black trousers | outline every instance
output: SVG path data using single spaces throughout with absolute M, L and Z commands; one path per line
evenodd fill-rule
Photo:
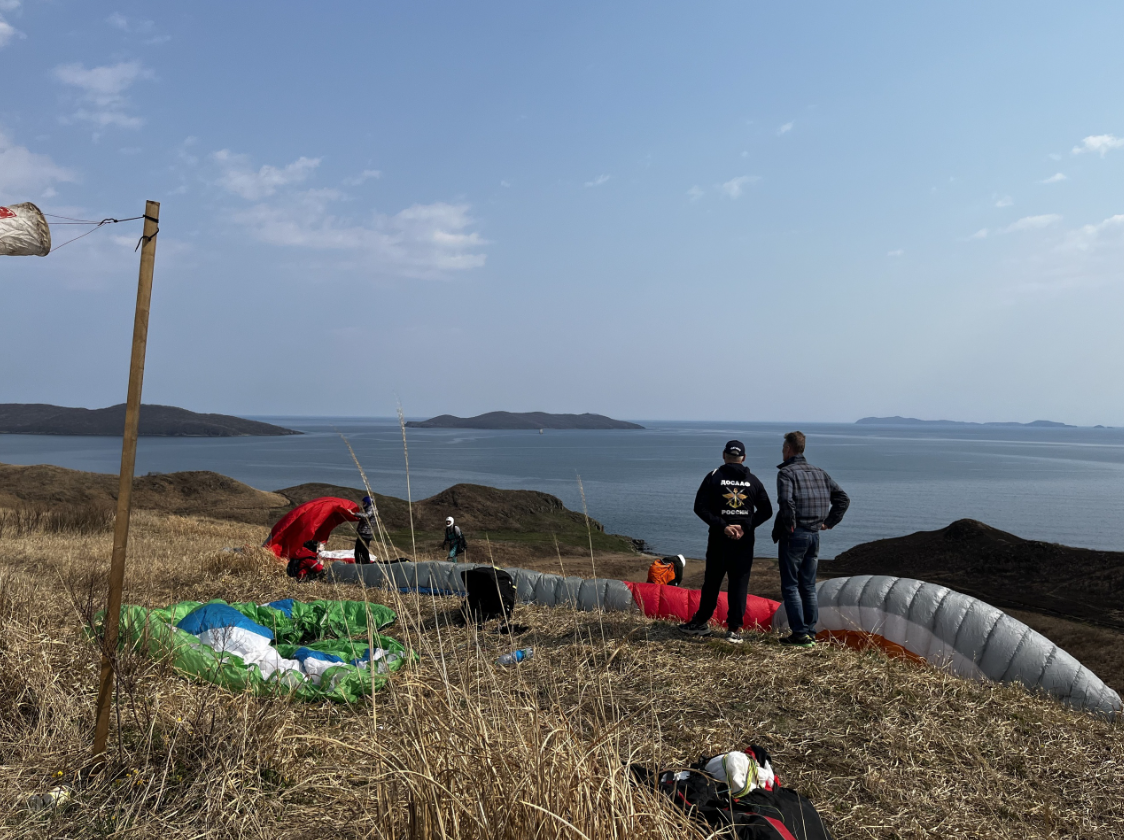
M 728 578 L 728 613 L 727 626 L 730 631 L 739 631 L 743 625 L 746 601 L 753 560 L 754 541 L 751 533 L 734 542 L 721 534 L 713 535 L 708 540 L 705 571 L 699 606 L 692 622 L 702 624 L 709 621 L 716 608 L 723 578 Z
M 369 564 L 372 562 L 369 550 L 370 539 L 358 536 L 355 543 L 354 554 L 356 564 Z

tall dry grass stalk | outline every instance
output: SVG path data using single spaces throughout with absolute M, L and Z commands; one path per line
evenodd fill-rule
M 1124 735 L 1121 728 L 1012 687 L 970 682 L 881 656 L 823 646 L 811 651 L 786 651 L 765 635 L 751 637 L 743 648 L 681 639 L 668 624 L 632 616 L 520 607 L 517 619 L 533 628 L 518 640 L 455 622 L 458 600 L 327 583 L 297 584 L 279 566 L 220 552 L 224 546 L 261 544 L 264 528 L 139 511 L 134 518 L 125 602 L 153 607 L 184 600 L 266 601 L 285 597 L 366 599 L 391 606 L 400 616 L 391 634 L 410 643 L 422 660 L 393 676 L 388 688 L 356 708 L 239 695 L 180 677 L 165 663 L 122 652 L 108 766 L 103 774 L 87 776 L 99 652 L 83 631 L 97 601 L 90 586 L 103 577 L 112 536 L 34 533 L 0 539 L 0 836 L 17 838 L 312 838 L 550 838 L 699 840 L 707 835 L 668 804 L 633 786 L 624 768 L 631 760 L 658 767 L 684 766 L 700 755 L 758 742 L 771 751 L 782 780 L 813 798 L 837 838 L 987 837 L 991 838 L 1108 837 L 1124 835 Z M 71 803 L 59 810 L 29 811 L 25 797 L 61 783 L 73 788 Z M 516 667 L 496 668 L 494 658 L 514 646 L 535 646 L 536 656 Z
M 410 475 L 408 449 L 406 433 L 406 426 L 403 409 L 400 402 L 397 407 L 397 413 L 402 437 L 406 476 L 407 500 L 411 539 L 412 557 L 417 558 L 417 551 L 414 522 L 412 504 L 412 494 L 410 482 Z

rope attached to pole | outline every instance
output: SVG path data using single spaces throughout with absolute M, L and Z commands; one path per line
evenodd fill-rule
M 155 223 L 157 220 L 148 215 L 144 215 L 119 219 L 110 217 L 98 221 L 92 220 L 84 220 L 44 213 L 44 217 L 63 220 L 49 223 L 53 226 L 72 225 L 91 225 L 92 229 L 60 244 L 51 249 L 51 254 L 71 243 L 87 236 L 106 225 L 126 222 L 144 219 Z M 145 242 L 154 237 L 159 231 L 158 226 L 155 232 L 148 237 L 142 235 L 134 252 L 138 250 Z

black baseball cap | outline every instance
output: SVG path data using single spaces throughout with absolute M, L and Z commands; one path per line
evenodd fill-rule
M 732 455 L 736 457 L 744 457 L 745 453 L 745 446 L 740 440 L 731 440 L 727 442 L 723 451 L 726 454 Z

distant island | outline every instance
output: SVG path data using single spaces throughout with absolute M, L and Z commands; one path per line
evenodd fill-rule
M 925 420 L 896 416 L 891 417 L 866 417 L 856 421 L 856 424 L 882 425 L 935 426 L 933 425 L 1011 427 L 1054 428 L 1077 428 L 1072 425 L 1054 421 L 1038 420 L 1027 423 L 1009 422 L 991 422 L 981 423 L 966 421 L 936 420 Z
M 467 418 L 445 414 L 423 421 L 408 421 L 405 426 L 412 428 L 483 429 L 492 430 L 532 430 L 537 429 L 574 430 L 644 429 L 640 425 L 595 414 L 553 414 L 542 412 L 517 413 L 498 411 Z
M 122 437 L 125 417 L 125 404 L 95 410 L 40 404 L 0 404 L 0 434 L 107 436 Z M 266 423 L 220 414 L 203 414 L 176 407 L 142 404 L 139 421 L 139 435 L 169 437 L 214 437 L 295 435 L 301 432 Z

